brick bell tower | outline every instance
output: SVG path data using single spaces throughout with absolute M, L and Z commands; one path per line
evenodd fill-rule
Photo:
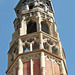
M 54 13 L 52 5 L 51 0 L 20 0 L 18 4 L 15 8 L 15 10 L 17 17 L 14 21 L 14 27 L 15 31 L 12 35 L 12 40 L 10 44 L 10 48 L 8 52 L 8 68 L 6 72 L 7 75 L 68 75 L 66 67 L 66 59 L 65 55 L 64 50 L 61 44 L 57 30 L 57 26 L 54 19 Z

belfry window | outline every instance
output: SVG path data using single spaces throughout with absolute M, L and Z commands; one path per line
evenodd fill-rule
M 31 20 L 28 24 L 27 27 L 27 34 L 32 33 L 37 31 L 37 29 L 36 22 Z
M 43 32 L 45 32 L 49 34 L 49 28 L 46 22 L 42 21 L 44 22 L 41 22 L 41 27 Z
M 34 5 L 32 2 L 29 6 L 29 9 L 33 9 Z

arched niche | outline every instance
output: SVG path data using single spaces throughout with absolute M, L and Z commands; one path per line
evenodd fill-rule
M 35 21 L 31 20 L 30 20 L 27 25 L 27 34 L 35 32 L 37 32 L 37 26 Z
M 46 33 L 49 34 L 49 27 L 46 21 L 42 21 L 41 24 L 41 30 Z

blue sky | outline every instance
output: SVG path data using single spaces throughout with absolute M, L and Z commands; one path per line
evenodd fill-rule
M 53 5 L 55 13 L 55 20 L 57 24 L 57 28 L 60 36 L 60 39 L 64 48 L 66 54 L 66 58 L 67 62 L 66 60 L 67 63 L 68 75 L 75 75 L 75 70 L 74 72 L 75 68 L 75 52 L 74 54 L 75 50 L 75 0 L 52 0 Z M 15 11 L 14 13 L 14 8 L 18 2 L 20 0 L 0 0 L 0 52 L 1 50 L 0 55 L 0 75 L 6 75 L 5 72 L 7 68 L 7 59 L 8 61 L 7 57 L 7 53 L 9 49 L 9 44 L 12 39 L 12 34 L 14 31 L 14 27 L 13 22 L 16 16 Z

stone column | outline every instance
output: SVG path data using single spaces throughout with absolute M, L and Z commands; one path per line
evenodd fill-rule
M 23 75 L 23 64 L 21 58 L 19 58 L 18 61 L 18 75 Z
M 37 26 L 37 30 L 38 32 L 41 31 L 41 16 L 39 12 L 37 12 L 38 17 Z
M 52 64 L 51 71 L 52 69 L 51 74 L 52 75 L 54 75 L 54 71 L 53 60 L 51 60 L 51 66 Z
M 18 54 L 24 53 L 23 52 L 23 48 L 21 39 L 19 37 L 19 41 L 17 42 L 19 42 L 18 47 L 19 45 L 18 50 Z
M 34 60 L 30 59 L 30 75 L 33 75 L 33 61 Z M 32 51 L 32 43 L 30 43 L 30 51 Z
M 63 55 L 62 50 L 62 46 L 60 40 L 59 42 L 59 50 L 60 54 L 59 52 L 60 55 L 59 55 L 62 59 L 63 57 L 62 53 Z
M 40 49 L 43 49 L 43 36 L 41 32 L 40 35 Z
M 57 27 L 55 23 L 54 24 L 54 34 L 56 38 L 58 38 L 57 29 Z
M 47 10 L 47 5 L 45 5 L 44 10 L 46 13 L 48 9 Z
M 37 1 L 35 1 L 34 4 L 34 6 L 37 6 Z
M 32 43 L 30 43 L 30 51 L 32 51 Z
M 30 59 L 30 75 L 33 75 L 33 61 L 34 60 Z
M 61 61 L 62 68 L 61 66 L 62 69 L 61 72 L 63 75 L 67 75 L 65 66 L 63 61 Z
M 50 35 L 54 36 L 53 35 L 53 30 L 52 23 L 50 23 L 49 27 L 49 31 Z
M 59 40 L 59 45 L 60 53 L 59 53 L 61 58 L 65 61 L 61 61 L 62 69 L 62 71 L 63 75 L 67 75 L 66 70 L 64 63 L 66 64 L 65 60 L 63 58 L 62 46 L 60 41 Z
M 41 74 L 41 75 L 45 75 L 45 59 L 44 52 L 41 52 L 40 62 Z
M 26 35 L 27 33 L 27 26 L 26 21 L 24 16 L 21 22 L 20 34 L 20 37 L 22 35 Z
M 29 6 L 27 5 L 26 4 L 26 9 L 29 10 Z

